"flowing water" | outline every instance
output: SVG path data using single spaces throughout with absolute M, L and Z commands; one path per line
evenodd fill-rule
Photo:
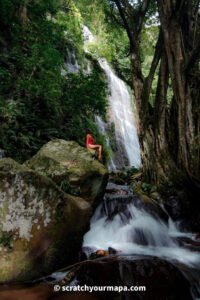
M 139 168 L 141 164 L 140 149 L 137 132 L 136 124 L 134 115 L 133 108 L 134 103 L 130 92 L 128 88 L 124 82 L 116 75 L 108 63 L 106 59 L 102 58 L 98 58 L 99 65 L 105 73 L 108 81 L 109 91 L 109 107 L 107 115 L 107 123 L 103 122 L 99 116 L 98 119 L 98 123 L 100 132 L 106 137 L 107 143 L 110 146 L 112 138 L 115 145 L 115 148 L 110 162 L 109 169 L 112 171 L 120 170 L 127 167 L 134 167 Z M 95 38 L 87 27 L 83 25 L 83 32 L 85 43 L 85 50 L 87 53 L 87 44 L 95 42 Z
M 177 260 L 186 264 L 200 267 L 200 256 L 198 252 L 192 252 L 184 247 L 179 246 L 178 238 L 186 237 L 195 240 L 195 234 L 181 232 L 174 222 L 169 218 L 168 223 L 145 210 L 145 207 L 138 207 L 138 201 L 133 197 L 131 201 L 125 204 L 125 211 L 121 210 L 113 216 L 111 212 L 115 210 L 119 202 L 125 201 L 122 196 L 121 200 L 114 199 L 110 200 L 104 199 L 104 201 L 97 209 L 91 220 L 90 231 L 85 234 L 84 241 L 84 246 L 99 249 L 107 249 L 108 247 L 112 247 L 124 254 L 130 255 L 131 254 L 136 254 L 155 255 L 159 257 L 163 257 Z M 108 217 L 111 213 L 112 218 Z M 120 214 L 124 213 L 124 217 Z M 137 206 L 135 203 L 136 200 Z
M 200 300 L 200 242 L 193 233 L 185 232 L 181 231 L 178 226 L 170 217 L 161 206 L 153 202 L 146 203 L 139 198 L 130 190 L 128 186 L 120 186 L 109 182 L 105 194 L 104 199 L 97 208 L 90 222 L 90 229 L 85 235 L 82 250 L 89 259 L 91 254 L 100 249 L 107 250 L 110 248 L 115 249 L 119 258 L 128 258 L 130 261 L 145 260 L 150 257 L 154 258 L 158 258 L 162 261 L 168 261 L 178 268 L 190 283 L 190 292 L 194 300 Z M 68 272 L 58 272 L 51 275 L 51 281 L 58 281 L 63 279 L 69 273 Z M 79 283 L 72 280 L 71 285 L 75 285 Z
M 128 186 L 124 192 L 124 187 L 114 185 L 116 193 L 106 193 L 103 201 L 96 210 L 90 222 L 90 229 L 84 236 L 83 248 L 89 257 L 91 251 L 95 251 L 95 249 L 101 249 L 106 250 L 110 247 L 114 248 L 120 255 L 129 256 L 135 255 L 142 257 L 148 256 L 157 257 L 174 263 L 179 267 L 181 264 L 181 272 L 183 268 L 185 276 L 192 280 L 191 284 L 193 292 L 194 299 L 200 299 L 200 240 L 197 241 L 195 234 L 191 233 L 182 232 L 177 225 L 167 214 L 161 206 L 153 204 L 146 204 L 131 192 L 127 192 Z M 199 245 L 195 248 L 190 245 Z M 107 186 L 112 185 L 110 182 Z

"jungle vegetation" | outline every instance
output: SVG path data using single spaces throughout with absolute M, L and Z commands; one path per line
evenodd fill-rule
M 9 155 L 21 161 L 30 157 L 48 140 L 57 137 L 76 140 L 80 143 L 84 144 L 84 129 L 88 127 L 92 128 L 97 139 L 101 139 L 97 131 L 94 120 L 94 113 L 105 115 L 107 103 L 107 90 L 104 76 L 95 62 L 95 57 L 105 56 L 121 78 L 131 86 L 134 94 L 139 117 L 138 131 L 142 153 L 143 171 L 150 181 L 156 182 L 167 179 L 169 175 L 186 174 L 192 178 L 198 178 L 200 174 L 200 95 L 199 88 L 200 80 L 199 71 L 200 29 L 199 0 L 101 0 L 43 0 L 39 1 L 27 0 L 0 0 L 0 78 L 1 82 L 0 89 L 0 146 L 7 151 Z M 93 66 L 91 74 L 86 74 L 83 70 L 87 60 L 83 50 L 82 25 L 87 25 L 96 36 L 96 44 L 91 45 L 91 51 Z M 61 75 L 61 71 L 67 60 L 67 55 L 73 51 L 83 71 L 74 74 Z

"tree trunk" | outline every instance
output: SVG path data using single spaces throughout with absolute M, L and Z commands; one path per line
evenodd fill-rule
M 179 167 L 186 171 L 191 168 L 191 161 L 193 138 L 194 138 L 192 108 L 192 101 L 189 87 L 186 79 L 185 70 L 185 50 L 182 37 L 183 34 L 180 21 L 180 16 L 175 14 L 174 13 L 171 1 L 162 0 L 158 0 L 158 4 L 159 10 L 162 29 L 163 30 L 165 50 L 166 50 L 169 69 L 170 75 L 172 81 L 172 85 L 174 96 L 173 101 L 177 102 L 176 103 L 177 109 L 177 122 L 175 125 L 178 129 L 178 134 L 177 138 L 178 142 L 178 147 L 177 162 Z

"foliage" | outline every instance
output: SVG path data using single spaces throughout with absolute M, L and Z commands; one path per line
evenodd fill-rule
M 89 49 L 94 57 L 105 57 L 113 65 L 115 69 L 122 78 L 126 81 L 130 83 L 131 81 L 130 75 L 131 73 L 130 71 L 131 67 L 130 60 L 128 56 L 129 52 L 129 42 L 125 31 L 116 21 L 110 14 L 110 9 L 108 1 L 88 0 L 83 1 L 81 0 L 77 0 L 76 3 L 81 13 L 82 17 L 83 23 L 88 26 L 95 36 L 95 40 L 89 45 Z
M 15 1 L 7 0 L 0 2 L 0 23 L 2 30 L 0 34 L 0 107 L 0 118 L 1 122 L 0 133 L 0 147 L 6 150 L 7 154 L 19 161 L 23 161 L 31 156 L 46 142 L 54 138 L 74 139 L 83 144 L 85 135 L 84 131 L 86 127 L 95 127 L 94 118 L 94 113 L 104 114 L 106 105 L 106 86 L 104 78 L 99 70 L 95 65 L 91 75 L 86 75 L 82 73 L 70 74 L 64 77 L 60 74 L 68 53 L 73 50 L 80 64 L 83 64 L 84 58 L 81 24 L 81 16 L 73 1 L 56 0 L 26 1 L 19 0 Z

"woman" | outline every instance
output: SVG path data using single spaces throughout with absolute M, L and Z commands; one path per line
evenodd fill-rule
M 102 156 L 102 146 L 97 144 L 94 144 L 94 139 L 89 130 L 87 130 L 86 135 L 86 147 L 89 151 L 91 149 L 93 150 L 97 150 L 98 154 L 98 160 L 101 160 Z

